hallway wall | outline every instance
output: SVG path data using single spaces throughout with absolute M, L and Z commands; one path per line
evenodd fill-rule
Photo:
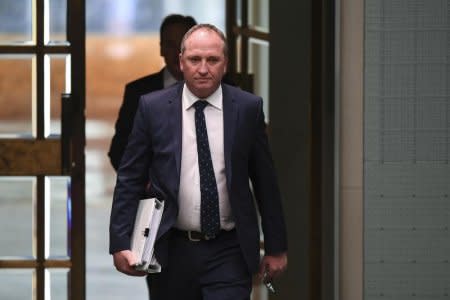
M 288 231 L 289 266 L 287 271 L 279 281 L 276 294 L 271 296 L 271 299 L 309 299 L 309 287 L 310 283 L 309 272 L 309 242 L 310 238 L 309 215 L 309 155 L 308 148 L 310 127 L 309 122 L 310 114 L 310 43 L 310 34 L 311 6 L 310 1 L 288 1 L 270 1 L 270 31 L 271 37 L 270 60 L 270 140 L 283 198 Z

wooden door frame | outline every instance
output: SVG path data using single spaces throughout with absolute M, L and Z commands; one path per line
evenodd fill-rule
M 68 0 L 68 5 L 67 9 L 68 17 L 67 31 L 68 39 L 71 45 L 72 67 L 71 73 L 72 79 L 72 98 L 75 105 L 72 108 L 72 116 L 71 161 L 71 183 L 72 234 L 69 238 L 70 243 L 69 247 L 71 256 L 72 267 L 70 276 L 68 289 L 71 296 L 68 300 L 84 300 L 86 297 L 86 214 L 85 191 L 85 147 L 86 143 L 85 130 L 85 125 L 86 119 L 85 115 L 86 87 L 85 45 L 86 27 L 86 0 Z
M 51 268 L 58 268 L 69 269 L 67 286 L 68 300 L 84 300 L 86 296 L 85 216 L 85 158 L 84 154 L 85 140 L 85 29 L 85 0 L 67 0 L 67 43 L 47 44 L 44 38 L 45 13 L 47 13 L 44 0 L 35 0 L 29 4 L 34 6 L 35 28 L 33 32 L 35 44 L 9 45 L 0 45 L 0 54 L 35 55 L 36 77 L 36 105 L 34 113 L 37 117 L 36 129 L 32 137 L 18 137 L 14 139 L 0 139 L 0 146 L 2 158 L 0 165 L 0 174 L 8 176 L 34 176 L 36 180 L 36 191 L 37 201 L 35 211 L 35 222 L 36 230 L 33 235 L 35 251 L 35 257 L 31 258 L 23 257 L 0 259 L 0 268 L 35 269 L 35 285 L 33 291 L 33 299 L 44 300 L 46 292 L 46 269 Z M 65 140 L 60 136 L 45 137 L 45 90 L 44 86 L 45 80 L 45 57 L 49 54 L 60 54 L 71 55 L 71 77 L 70 114 L 65 117 L 64 123 L 68 123 L 70 130 L 70 135 Z M 68 211 L 67 258 L 46 257 L 46 211 L 45 197 L 46 193 L 46 176 L 70 176 L 71 185 L 68 191 Z M 63 153 L 63 142 L 67 142 L 66 153 Z M 63 165 L 63 161 L 67 162 L 67 169 Z

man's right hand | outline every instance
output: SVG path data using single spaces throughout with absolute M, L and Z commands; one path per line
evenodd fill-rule
M 125 274 L 133 276 L 143 276 L 147 275 L 147 273 L 143 271 L 139 271 L 134 268 L 134 266 L 137 262 L 137 260 L 134 255 L 130 250 L 123 250 L 117 252 L 113 254 L 114 265 L 118 271 L 119 271 Z

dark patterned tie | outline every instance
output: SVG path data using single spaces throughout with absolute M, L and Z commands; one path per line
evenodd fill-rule
M 217 186 L 213 167 L 209 145 L 206 125 L 204 113 L 204 108 L 208 105 L 207 101 L 200 100 L 194 103 L 195 109 L 195 121 L 197 145 L 199 171 L 200 175 L 201 205 L 201 228 L 202 232 L 209 237 L 213 237 L 220 231 L 220 222 L 218 196 Z

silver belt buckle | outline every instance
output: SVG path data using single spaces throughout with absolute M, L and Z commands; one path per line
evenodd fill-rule
M 190 241 L 197 242 L 201 241 L 201 239 L 196 239 L 192 237 L 192 231 L 187 231 L 188 235 L 188 238 Z

